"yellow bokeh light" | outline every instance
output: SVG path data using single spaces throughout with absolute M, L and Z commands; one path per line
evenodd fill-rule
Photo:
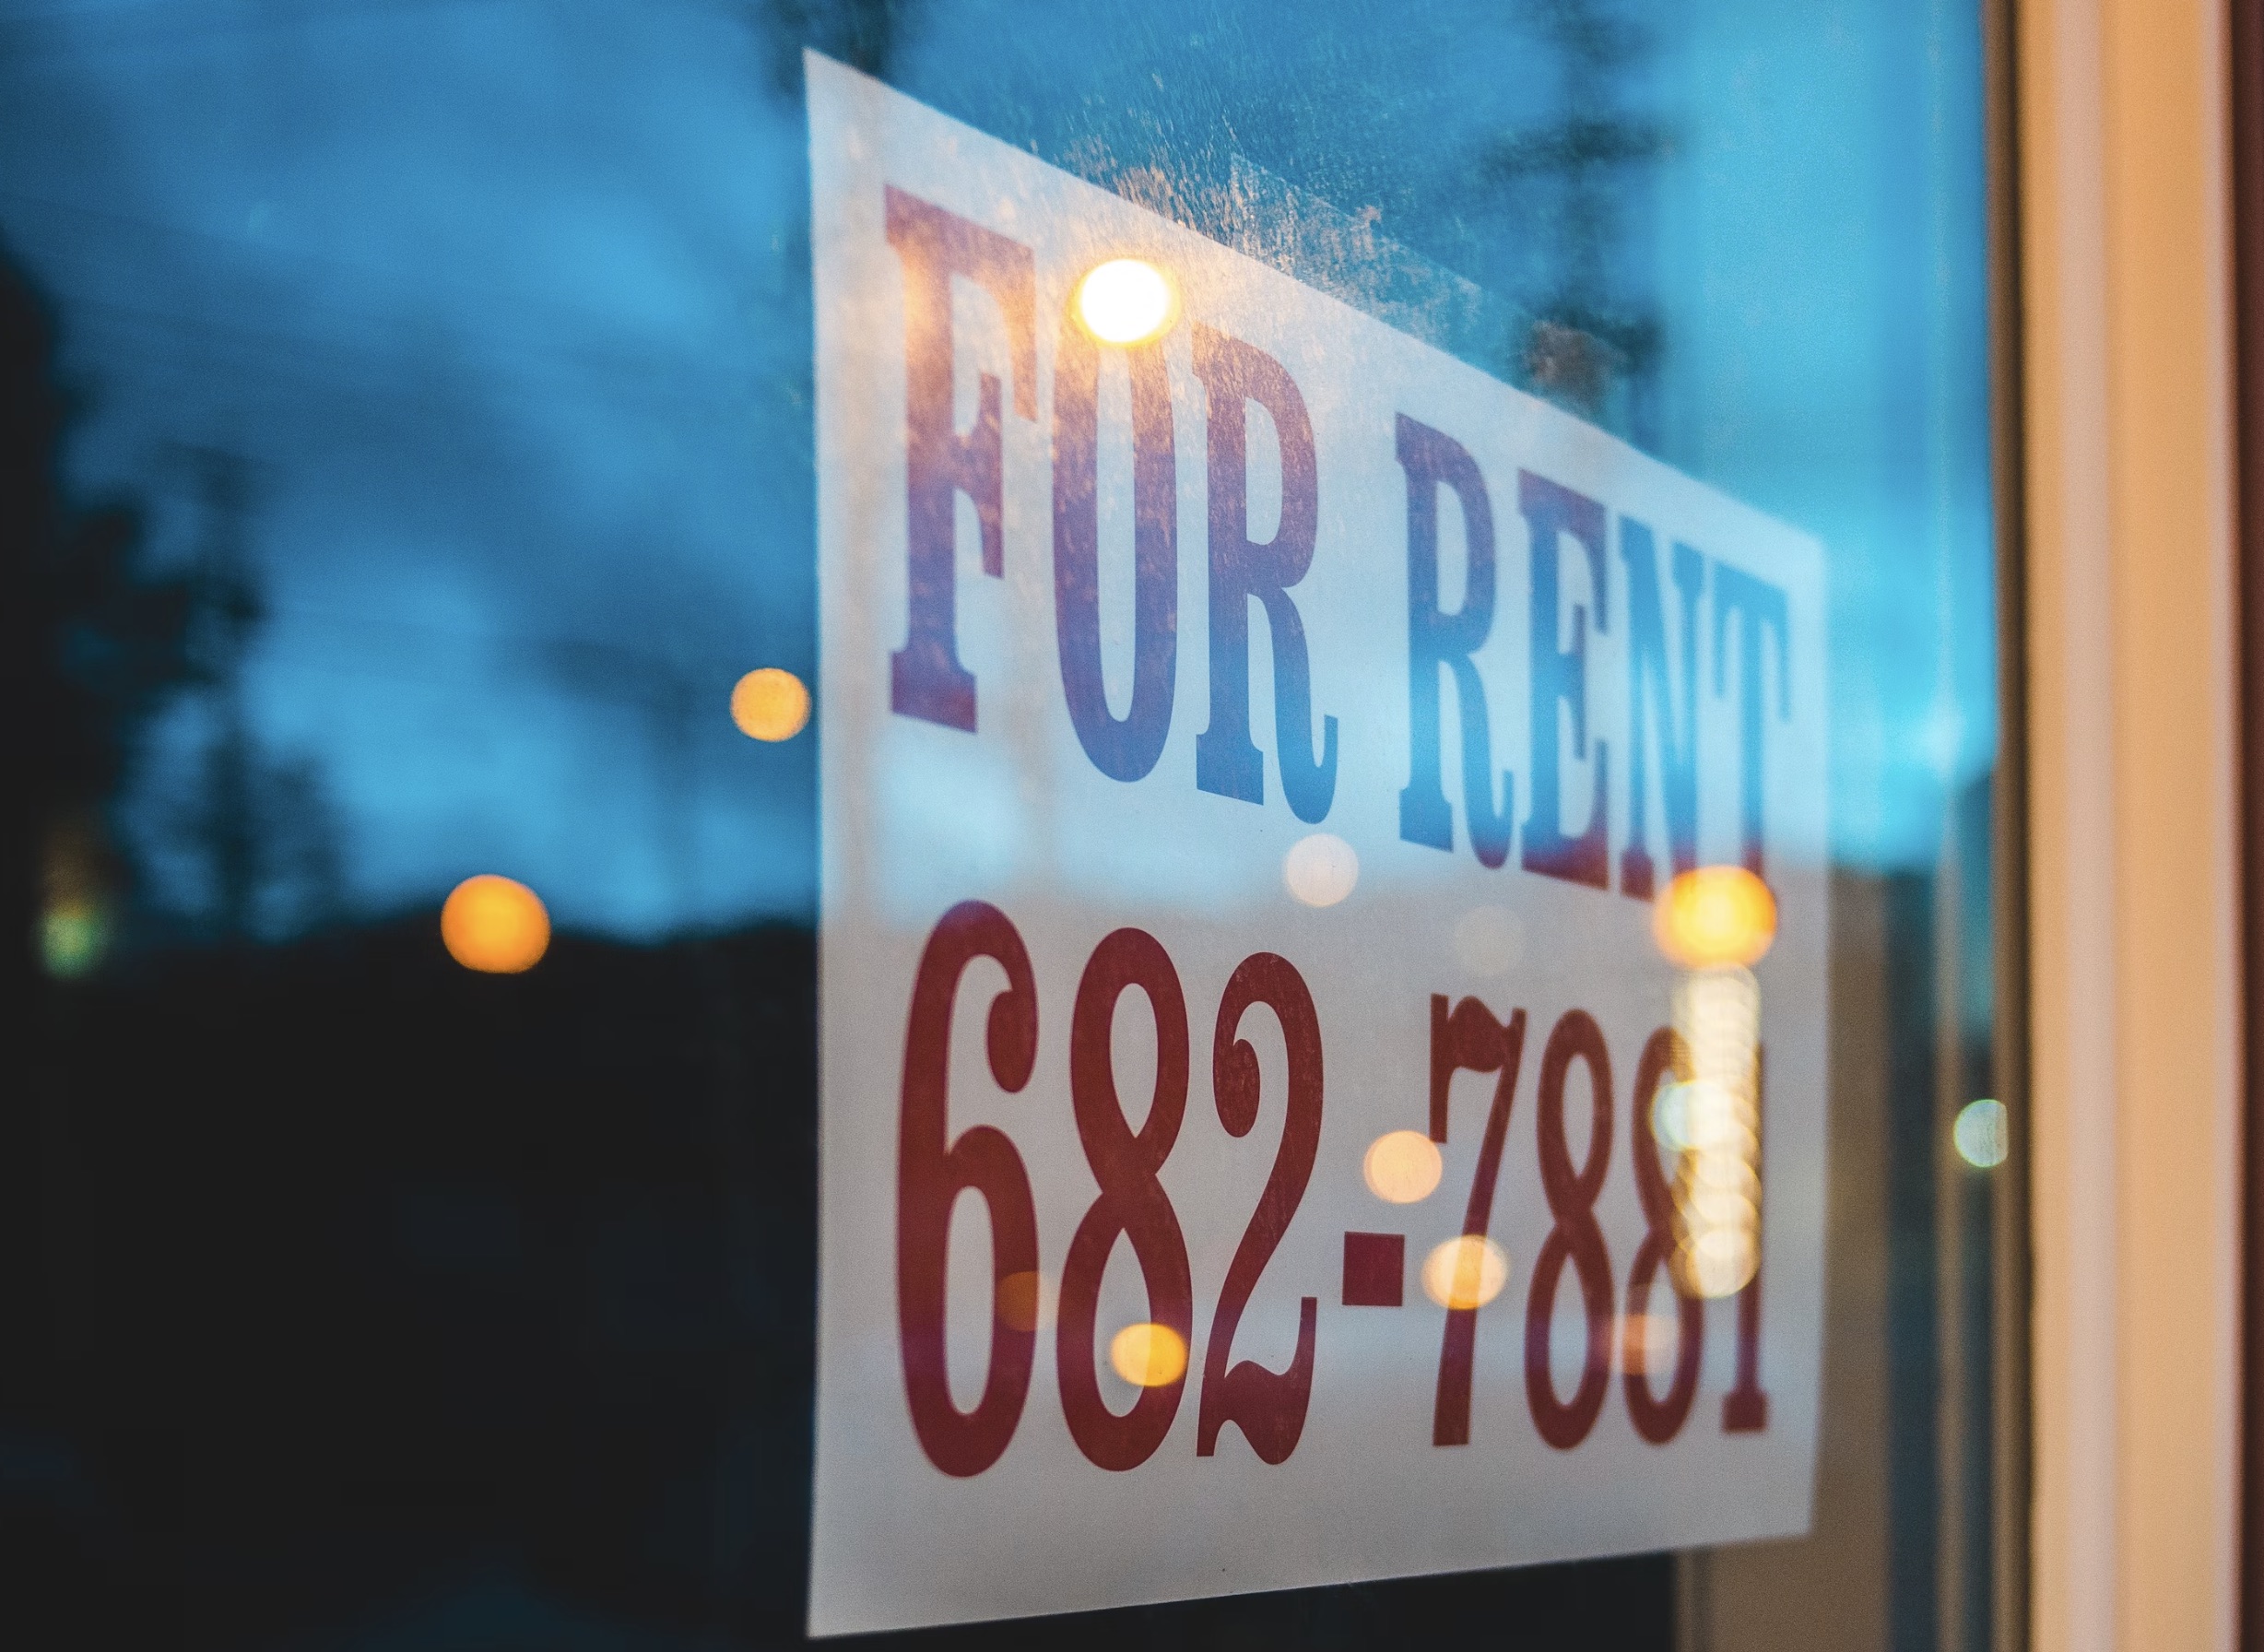
M 1426 1257 L 1421 1271 L 1423 1289 L 1435 1304 L 1452 1309 L 1472 1309 L 1484 1306 L 1501 1293 L 1510 1278 L 1511 1265 L 1506 1252 L 1492 1238 L 1461 1235 L 1440 1244 Z
M 1752 1224 L 1725 1221 L 1713 1224 L 1697 1233 L 1678 1250 L 1671 1266 L 1680 1284 L 1692 1294 L 1716 1300 L 1732 1296 L 1742 1291 L 1758 1271 L 1760 1257 L 1757 1233 Z
M 1752 965 L 1767 953 L 1776 933 L 1777 914 L 1775 898 L 1762 879 L 1738 866 L 1701 867 L 1677 876 L 1659 898 L 1654 914 L 1655 936 L 1659 949 L 1670 961 L 1689 970 Z
M 1187 1351 L 1185 1340 L 1171 1327 L 1142 1321 L 1119 1329 L 1110 1344 L 1111 1367 L 1126 1382 L 1144 1387 L 1164 1386 L 1178 1380 L 1186 1369 Z
M 1171 285 L 1161 271 L 1144 260 L 1120 257 L 1099 265 L 1085 277 L 1077 294 L 1078 313 L 1086 327 L 1098 338 L 1112 345 L 1127 346 L 1141 343 L 1164 332 L 1172 321 L 1174 302 Z
M 1363 1176 L 1370 1190 L 1380 1198 L 1395 1204 L 1411 1204 L 1426 1198 L 1439 1185 L 1443 1169 L 1442 1156 L 1436 1145 L 1422 1132 L 1405 1129 L 1386 1133 L 1372 1143 L 1363 1158 Z
M 483 874 L 466 879 L 452 891 L 443 907 L 441 925 L 443 942 L 452 958 L 466 968 L 490 974 L 517 974 L 531 968 L 544 956 L 550 939 L 550 923 L 542 901 L 524 884 L 498 875 Z
M 767 667 L 748 672 L 735 684 L 730 702 L 732 719 L 741 732 L 755 739 L 774 743 L 790 739 L 808 724 L 812 701 L 806 684 L 791 671 Z

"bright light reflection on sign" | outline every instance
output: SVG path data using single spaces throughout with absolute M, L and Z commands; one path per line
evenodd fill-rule
M 1775 901 L 1764 881 L 1739 866 L 1701 867 L 1677 876 L 1660 898 L 1655 913 L 1655 935 L 1661 952 L 1686 970 L 1726 966 L 1750 967 L 1764 957 L 1774 941 L 1776 926 Z
M 1501 1245 L 1490 1237 L 1461 1235 L 1440 1244 L 1427 1257 L 1421 1273 L 1425 1292 L 1436 1304 L 1452 1309 L 1473 1309 L 1490 1304 L 1504 1288 L 1512 1272 L 1510 1259 Z
M 1293 896 L 1307 906 L 1321 908 L 1338 904 L 1351 893 L 1360 877 L 1359 856 L 1348 842 L 1329 832 L 1316 832 L 1301 839 L 1289 850 L 1284 861 L 1284 881 Z
M 1759 987 L 1750 970 L 1731 965 L 1696 970 L 1678 981 L 1673 997 L 1673 1021 L 1692 1072 L 1690 1080 L 1669 1087 L 1654 1108 L 1662 1145 L 1674 1144 L 1680 1155 L 1674 1193 L 1683 1234 L 1671 1266 L 1688 1292 L 1709 1299 L 1733 1295 L 1749 1282 L 1759 1267 Z
M 1160 1324 L 1144 1322 L 1126 1326 L 1116 1333 L 1110 1345 L 1111 1366 L 1123 1380 L 1143 1387 L 1161 1387 L 1178 1380 L 1185 1370 L 1187 1354 L 1185 1343 L 1173 1328 Z
M 1080 285 L 1077 300 L 1079 318 L 1096 337 L 1112 345 L 1127 346 L 1141 343 L 1165 330 L 1171 321 L 1173 303 L 1170 283 L 1156 266 L 1139 259 L 1121 258 L 1104 262 L 1088 274 Z
M 1422 1132 L 1402 1128 L 1379 1137 L 1368 1149 L 1363 1159 L 1363 1176 L 1370 1190 L 1382 1199 L 1394 1204 L 1411 1204 L 1426 1198 L 1437 1186 L 1443 1173 L 1443 1158 L 1436 1145 Z

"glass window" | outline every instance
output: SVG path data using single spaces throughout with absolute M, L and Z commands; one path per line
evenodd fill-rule
M 92 1645 L 766 1646 L 871 1629 L 919 1645 L 1394 1645 L 1513 1629 L 1547 1646 L 1981 1648 L 2000 1619 L 2000 1328 L 2023 1311 L 1995 1238 L 2022 1122 L 1998 1101 L 1991 787 L 1998 754 L 1982 16 L 1947 0 L 1250 4 L 1238 0 L 669 0 L 608 12 L 506 0 L 146 2 L 0 13 L 0 323 L 20 773 L 9 826 L 18 1040 L 0 1162 L 0 1512 L 41 1616 Z

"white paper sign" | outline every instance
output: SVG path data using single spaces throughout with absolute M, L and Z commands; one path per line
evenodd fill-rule
M 821 1231 L 812 1632 L 855 1632 L 1797 1534 L 1809 1521 L 1822 1328 L 1827 967 L 1825 605 L 1818 545 L 1564 414 L 1280 274 L 820 58 L 809 57 L 822 650 Z M 1775 892 L 1779 934 L 1757 975 L 1765 1063 L 1759 1280 L 1728 1298 L 1682 1301 L 1669 1275 L 1672 1223 L 1645 1200 L 1640 1165 L 1685 1162 L 1652 1135 L 1678 974 L 1654 943 L 1654 893 L 1692 864 L 1752 867 Z M 1161 275 L 1171 308 L 1157 341 L 1100 343 L 1073 306 L 1089 270 L 1127 257 Z M 1101 328 L 1139 321 L 1139 271 Z

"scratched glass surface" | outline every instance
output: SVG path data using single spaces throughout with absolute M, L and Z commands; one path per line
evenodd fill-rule
M 819 583 L 808 47 L 1587 422 L 1822 543 L 1829 605 L 1832 1113 L 1825 1367 L 1812 1535 L 1786 1542 L 1351 1585 L 905 1635 L 904 1645 L 1519 1644 L 1675 1648 L 1991 1645 L 1997 1326 L 1992 1222 L 2025 1122 L 1996 1099 L 1989 814 L 1998 756 L 1979 15 L 1949 0 L 1236 4 L 1224 0 L 655 0 L 631 9 L 467 0 L 0 0 L 0 370 L 18 784 L 7 816 L 14 1048 L 0 1139 L 0 1630 L 18 1612 L 52 1645 L 641 1646 L 800 1644 L 808 1577 L 815 1316 Z M 1483 1240 L 1409 1263 L 1410 1291 L 1450 1309 L 1504 1290 Z M 1439 1174 L 1421 1129 L 1379 1139 L 1362 1170 L 1382 1210 Z M 1129 1325 L 1105 1351 L 1126 1396 L 1181 1375 L 1169 1327 Z M 1361 875 L 1331 839 L 1281 867 L 1294 899 L 1325 909 Z M 1479 907 L 1451 935 L 1464 961 L 1515 959 L 1517 929 Z M 1500 1260 L 1521 1303 L 1530 1257 Z

